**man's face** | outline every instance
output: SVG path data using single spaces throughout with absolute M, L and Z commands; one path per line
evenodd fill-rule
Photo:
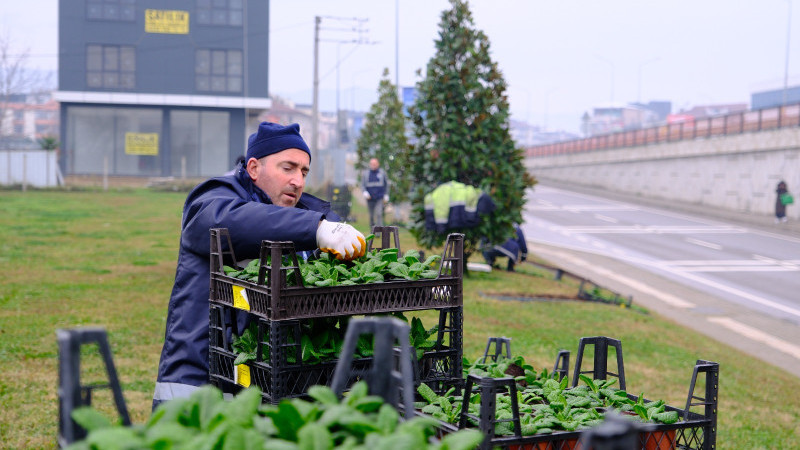
M 369 166 L 371 170 L 375 170 L 378 169 L 379 165 L 379 163 L 377 159 L 373 158 L 369 160 Z
M 310 157 L 305 151 L 293 148 L 275 153 L 259 159 L 252 158 L 247 161 L 247 170 L 255 185 L 264 191 L 275 205 L 287 207 L 292 207 L 296 205 L 303 191 L 306 177 L 310 169 Z

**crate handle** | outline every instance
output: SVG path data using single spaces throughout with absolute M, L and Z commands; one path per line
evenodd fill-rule
M 461 278 L 463 270 L 464 260 L 463 254 L 464 234 L 456 233 L 450 233 L 447 237 L 439 270 L 439 276 L 447 276 Z
M 64 447 L 86 437 L 86 431 L 75 422 L 71 416 L 72 412 L 79 407 L 91 405 L 91 391 L 98 388 L 111 388 L 114 400 L 122 425 L 130 426 L 131 422 L 122 392 L 108 341 L 105 329 L 92 327 L 72 329 L 60 329 L 56 330 L 59 353 L 59 385 L 58 389 L 59 403 L 59 429 L 58 442 L 60 447 Z M 109 383 L 81 385 L 80 378 L 80 366 L 81 346 L 91 343 L 96 343 L 103 360 L 108 378 Z
M 566 376 L 568 376 L 570 363 L 570 352 L 567 350 L 560 350 L 557 355 L 554 366 L 553 371 L 554 374 L 559 374 L 558 381 L 560 381 Z
M 488 337 L 487 342 L 483 357 L 480 360 L 481 363 L 485 363 L 487 357 L 489 357 L 494 361 L 496 362 L 498 358 L 502 353 L 503 348 L 505 347 L 505 357 L 509 359 L 511 358 L 511 352 L 510 348 L 511 338 L 505 337 Z M 489 356 L 489 351 L 493 342 L 495 345 L 495 350 L 493 355 Z
M 371 394 L 381 396 L 388 403 L 395 407 L 398 407 L 398 398 L 402 396 L 404 418 L 411 418 L 414 414 L 414 378 L 411 359 L 412 355 L 409 341 L 410 325 L 394 317 L 353 319 L 349 322 L 339 360 L 336 365 L 331 387 L 334 393 L 341 396 L 347 382 L 353 372 L 352 363 L 357 341 L 362 334 L 372 334 L 374 338 L 374 355 L 370 369 L 364 374 Z M 394 367 L 396 342 L 399 343 L 399 355 L 396 359 L 401 367 L 399 372 Z
M 234 253 L 230 234 L 227 228 L 212 228 L 210 231 L 210 272 L 214 273 L 215 272 L 224 273 L 223 269 L 225 256 L 228 255 L 234 266 L 238 268 L 238 261 L 237 261 Z M 227 250 L 223 250 L 222 238 L 224 238 L 227 245 Z
M 462 407 L 459 422 L 459 429 L 467 428 L 467 418 L 477 420 L 486 438 L 480 448 L 485 448 L 495 436 L 495 424 L 503 422 L 513 422 L 515 437 L 521 437 L 521 428 L 516 381 L 511 377 L 501 378 L 482 377 L 468 373 L 462 401 Z M 497 394 L 501 387 L 508 389 L 511 401 L 512 413 L 512 419 L 496 419 L 496 412 Z M 468 412 L 474 385 L 478 385 L 480 392 L 480 417 L 476 417 Z
M 400 248 L 398 226 L 373 226 L 371 233 L 381 237 L 381 249 L 392 248 L 397 248 L 400 255 L 402 255 Z M 367 251 L 371 251 L 373 248 L 373 242 L 376 240 L 372 239 L 367 246 Z M 394 243 L 394 247 L 390 247 L 391 243 L 390 238 Z
M 706 360 L 697 360 L 694 367 L 685 409 L 683 415 L 684 420 L 689 420 L 690 407 L 695 406 L 705 406 L 704 416 L 710 423 L 704 427 L 704 449 L 709 449 L 716 448 L 716 434 L 717 428 L 719 367 L 718 363 Z M 706 377 L 705 382 L 705 392 L 704 397 L 698 397 L 695 393 L 697 379 L 699 373 L 705 373 Z M 697 399 L 697 403 L 692 401 Z
M 620 384 L 620 389 L 626 390 L 624 367 L 621 344 L 620 340 L 602 336 L 594 337 L 582 337 L 579 342 L 579 346 L 573 378 L 572 387 L 577 387 L 580 373 L 592 373 L 594 379 L 600 379 L 605 380 L 610 375 L 617 377 Z M 581 367 L 585 345 L 593 345 L 594 353 L 592 370 L 581 372 Z M 614 347 L 616 351 L 617 373 L 608 372 L 608 346 Z

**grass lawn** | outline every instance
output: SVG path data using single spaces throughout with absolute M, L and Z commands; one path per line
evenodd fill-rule
M 54 448 L 58 424 L 56 329 L 89 326 L 102 326 L 107 330 L 132 421 L 140 423 L 148 419 L 165 323 L 166 310 L 175 270 L 183 194 L 134 189 L 105 191 L 0 191 L 0 405 L 0 445 L 4 448 Z M 684 407 L 693 366 L 698 358 L 720 363 L 718 448 L 777 449 L 800 448 L 800 379 L 672 322 L 628 308 L 577 301 L 509 301 L 493 299 L 498 293 L 510 296 L 564 296 L 575 292 L 578 284 L 567 281 L 555 282 L 549 273 L 524 264 L 517 272 L 471 273 L 464 281 L 464 355 L 472 360 L 482 354 L 488 337 L 503 336 L 512 338 L 511 350 L 538 368 L 552 368 L 558 349 L 571 350 L 573 366 L 580 336 L 608 336 L 622 340 L 628 391 Z M 91 348 L 84 352 L 84 381 L 103 380 L 102 366 Z M 367 232 L 365 208 L 354 204 L 355 226 Z M 402 249 L 417 248 L 412 237 L 403 230 L 400 240 Z M 109 394 L 100 392 L 94 398 L 95 405 L 111 404 Z

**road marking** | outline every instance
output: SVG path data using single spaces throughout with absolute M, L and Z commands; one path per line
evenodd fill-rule
M 780 260 L 760 255 L 752 254 L 753 258 L 770 264 L 776 264 L 788 268 L 795 270 L 800 270 L 800 260 Z
M 795 358 L 800 359 L 800 347 L 768 334 L 730 318 L 718 316 L 716 317 L 708 317 L 707 320 L 727 328 L 741 335 L 756 341 L 767 345 L 775 349 L 791 355 Z
M 800 266 L 790 261 L 784 261 L 755 256 L 755 260 L 666 260 L 657 262 L 665 267 L 668 266 L 676 271 L 687 272 L 777 272 L 800 271 Z
M 529 205 L 524 209 L 531 211 L 549 211 L 562 210 L 574 212 L 610 211 L 634 211 L 639 210 L 639 208 L 631 205 L 613 205 L 591 204 L 574 204 L 556 205 L 549 202 L 545 203 L 540 201 L 540 205 Z
M 738 266 L 734 267 L 730 266 L 715 266 L 697 266 L 689 268 L 675 268 L 676 271 L 685 272 L 783 272 L 800 271 L 800 267 L 784 266 Z
M 764 266 L 768 265 L 775 264 L 775 260 L 768 261 L 764 260 L 757 261 L 751 260 L 715 260 L 662 260 L 657 262 L 667 265 L 674 266 L 702 266 L 707 265 L 730 266 L 747 266 L 760 265 Z
M 569 226 L 561 227 L 575 233 L 596 234 L 681 234 L 712 233 L 716 234 L 729 233 L 739 234 L 748 232 L 747 230 L 739 227 L 731 226 L 648 226 L 634 225 L 632 226 Z
M 661 265 L 662 269 L 682 276 L 687 279 L 697 282 L 724 292 L 727 292 L 731 294 L 771 308 L 779 310 L 795 316 L 800 317 L 800 310 L 781 304 L 733 287 L 701 277 L 683 271 L 679 268 L 675 268 Z
M 645 294 L 657 298 L 673 307 L 685 309 L 693 308 L 697 305 L 653 288 L 645 284 L 635 280 L 618 274 L 606 269 L 587 262 L 575 256 L 562 252 L 544 249 L 537 249 L 537 252 L 550 253 L 560 258 L 570 261 L 572 264 L 583 267 L 604 277 L 613 279 Z
M 708 242 L 692 238 L 686 238 L 685 240 L 686 242 L 705 247 L 717 250 L 721 250 L 722 249 L 721 245 Z
M 618 223 L 618 219 L 611 217 L 599 214 L 595 214 L 594 216 L 596 219 L 612 223 Z

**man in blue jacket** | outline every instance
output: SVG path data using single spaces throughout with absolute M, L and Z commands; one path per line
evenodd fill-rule
M 363 195 L 367 200 L 369 215 L 370 230 L 375 226 L 384 226 L 383 218 L 384 206 L 389 200 L 389 184 L 385 171 L 381 168 L 377 158 L 371 158 L 369 162 L 369 168 L 362 173 L 362 185 Z
M 310 150 L 300 135 L 297 123 L 286 126 L 263 122 L 256 133 L 250 135 L 245 161 L 234 174 L 213 178 L 198 185 L 188 196 L 183 209 L 182 225 L 176 274 L 168 308 L 164 345 L 162 350 L 154 396 L 153 406 L 170 399 L 187 396 L 199 387 L 209 382 L 208 351 L 209 341 L 210 228 L 228 228 L 237 259 L 258 258 L 262 240 L 292 241 L 299 252 L 319 248 L 342 260 L 351 260 L 363 255 L 366 250 L 364 236 L 350 225 L 339 222 L 339 217 L 330 211 L 330 203 L 302 192 L 310 166 Z

